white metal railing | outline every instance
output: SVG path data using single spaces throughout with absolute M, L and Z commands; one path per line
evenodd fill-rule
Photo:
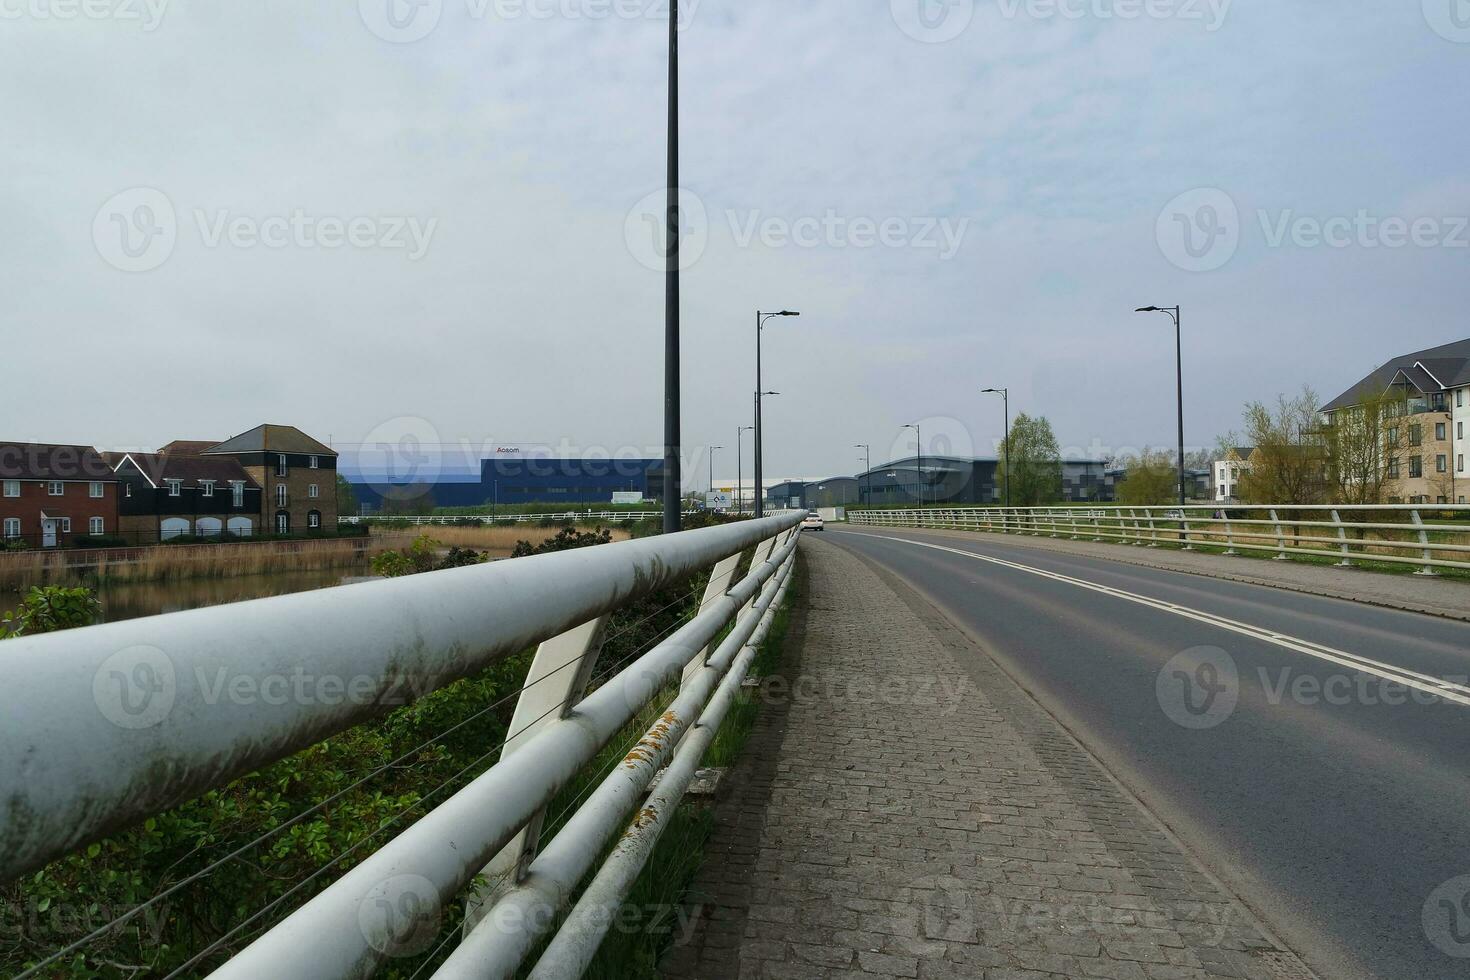
M 662 517 L 662 511 L 611 511 L 576 510 L 556 513 L 514 513 L 491 515 L 431 516 L 347 516 L 337 519 L 340 525 L 377 524 L 415 526 L 431 526 L 476 523 L 487 525 L 510 523 L 514 524 L 535 523 L 543 521 L 612 522 L 623 520 L 638 520 Z M 694 512 L 686 512 L 686 516 Z
M 1339 566 L 1349 567 L 1358 562 L 1415 566 L 1421 575 L 1434 575 L 1439 568 L 1470 569 L 1470 505 L 1213 505 L 1131 507 L 1117 506 L 1040 507 L 1025 508 L 973 507 L 942 509 L 848 510 L 848 522 L 855 525 L 952 529 L 1108 541 L 1153 547 L 1181 547 L 1187 550 L 1217 550 L 1224 554 L 1266 553 L 1284 561 L 1294 555 L 1336 559 Z
M 556 932 L 534 975 L 576 977 L 589 961 L 735 697 L 790 578 L 802 516 L 799 512 L 671 535 L 5 641 L 11 700 L 0 723 L 0 884 L 116 831 L 539 643 L 498 762 L 261 936 L 212 975 L 230 978 L 368 976 L 397 954 L 421 925 L 414 913 L 466 899 L 468 930 L 437 976 L 511 976 L 542 936 Z M 708 569 L 711 575 L 699 608 L 689 621 L 589 693 L 607 616 L 630 602 Z M 679 692 L 631 753 L 603 780 L 549 842 L 540 841 L 545 806 L 674 682 Z M 307 692 L 337 691 L 337 696 L 236 697 L 305 674 Z M 577 884 L 596 870 L 594 880 L 558 931 L 556 912 L 570 905 Z M 622 831 L 618 845 L 598 871 L 597 860 Z M 663 768 L 665 774 L 645 803 L 651 780 Z M 734 580 L 748 554 L 748 572 Z

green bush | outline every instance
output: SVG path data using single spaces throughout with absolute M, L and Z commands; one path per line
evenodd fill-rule
M 100 605 L 93 590 L 83 587 L 69 588 L 58 586 L 32 587 L 16 609 L 6 612 L 0 619 L 0 635 L 17 636 L 46 633 L 90 625 L 98 622 L 101 612 Z

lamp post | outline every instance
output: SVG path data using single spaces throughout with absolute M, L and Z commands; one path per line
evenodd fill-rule
M 668 63 L 668 98 L 666 232 L 665 362 L 665 452 L 663 482 L 664 502 L 663 533 L 677 533 L 682 527 L 680 452 L 680 269 L 678 54 L 678 1 L 671 0 Z
M 868 483 L 868 500 L 864 500 L 860 483 L 860 503 L 871 503 L 871 447 L 867 444 L 855 444 L 854 448 L 865 449 L 865 468 L 864 475 L 867 479 Z
M 916 486 L 920 509 L 924 506 L 923 465 L 922 442 L 921 429 L 919 424 L 909 424 L 902 427 L 906 429 L 913 429 L 916 433 L 917 473 Z
M 709 449 L 709 491 L 711 496 L 714 496 L 713 471 L 713 463 L 716 452 L 726 448 L 722 446 L 711 446 Z
M 743 432 L 752 430 L 754 426 L 744 426 L 737 429 L 737 509 L 738 514 L 743 516 L 743 475 L 742 471 L 743 461 Z
M 1184 418 L 1182 372 L 1182 345 L 1181 308 L 1177 306 L 1172 308 L 1163 308 L 1155 306 L 1140 308 L 1135 312 L 1144 313 L 1166 313 L 1172 317 L 1176 330 L 1176 366 L 1178 413 L 1178 477 L 1179 504 L 1181 508 L 1186 507 L 1186 483 L 1184 449 Z
M 755 416 L 754 423 L 754 459 L 756 492 L 755 515 L 758 519 L 764 517 L 763 476 L 762 398 L 764 394 L 763 389 L 761 355 L 761 339 L 764 323 L 769 319 L 775 317 L 793 317 L 800 316 L 800 312 L 784 311 L 776 313 L 764 313 L 757 311 Z
M 988 388 L 981 393 L 999 394 L 1003 395 L 1005 419 L 1004 440 L 1004 447 L 1005 470 L 1004 474 L 1005 494 L 1005 505 L 1008 509 L 1011 505 L 1010 478 L 1012 466 L 1010 444 L 1009 388 Z

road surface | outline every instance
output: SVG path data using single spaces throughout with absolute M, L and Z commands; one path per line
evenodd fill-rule
M 1433 980 L 1470 976 L 1470 876 L 1470 826 L 1470 624 L 1261 587 L 1034 549 L 981 538 L 905 529 L 884 531 L 829 526 L 828 537 L 905 579 L 985 648 L 1137 795 L 1323 979 Z

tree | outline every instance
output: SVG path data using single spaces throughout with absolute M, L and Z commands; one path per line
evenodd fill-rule
M 336 479 L 337 512 L 339 516 L 356 516 L 359 511 L 359 502 L 354 487 L 346 477 L 339 473 Z
M 1333 502 L 1350 506 L 1379 504 L 1399 495 L 1398 476 L 1404 463 L 1403 454 L 1408 441 L 1400 401 L 1388 392 L 1365 398 L 1357 404 L 1332 413 L 1323 432 L 1329 487 Z
M 1176 453 L 1146 450 L 1138 456 L 1126 456 L 1118 463 L 1126 469 L 1126 476 L 1118 486 L 1117 497 L 1120 504 L 1132 506 L 1158 506 L 1173 503 L 1177 500 L 1178 471 L 1175 460 Z
M 1011 428 L 1008 453 L 1003 445 L 996 477 L 1002 486 L 1009 474 L 1012 503 L 1016 506 L 1037 506 L 1056 502 L 1062 498 L 1062 467 L 1059 447 L 1048 420 L 1043 417 L 1033 418 L 1023 413 L 1016 417 Z
M 1249 471 L 1242 475 L 1239 492 L 1244 502 L 1258 504 L 1318 504 L 1326 498 L 1328 487 L 1327 464 L 1319 398 L 1310 387 L 1304 387 L 1296 397 L 1280 396 L 1274 407 L 1256 401 L 1247 406 L 1245 413 L 1246 436 L 1243 442 L 1227 437 L 1238 444 L 1255 446 Z

